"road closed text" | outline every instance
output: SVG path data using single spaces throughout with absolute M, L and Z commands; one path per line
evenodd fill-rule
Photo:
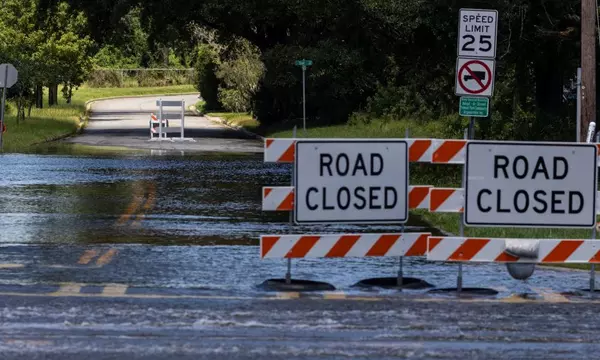
M 551 213 L 556 214 L 579 214 L 583 209 L 585 200 L 580 190 L 547 190 L 539 189 L 532 192 L 526 189 L 502 189 L 482 188 L 477 195 L 477 204 L 478 210 L 485 213 L 493 211 L 501 213 L 525 213 L 531 210 L 539 214 Z M 532 180 L 553 180 L 558 181 L 563 180 L 567 177 L 569 170 L 567 161 L 563 156 L 558 156 L 547 159 L 542 156 L 538 157 L 534 164 L 530 164 L 528 159 L 524 156 L 520 155 L 512 159 L 504 155 L 494 155 L 494 179 L 503 179 L 509 181 L 516 181 L 528 178 Z M 507 204 L 502 202 L 508 198 Z M 549 164 L 545 163 L 550 160 Z
M 329 211 L 354 209 L 361 210 L 394 209 L 398 203 L 398 192 L 394 186 L 357 186 L 353 187 L 343 186 L 332 187 L 322 186 L 312 186 L 307 189 L 305 202 L 308 209 L 312 211 L 319 210 Z M 384 159 L 380 153 L 354 154 L 338 153 L 340 154 L 321 153 L 319 157 L 319 177 L 336 177 L 342 180 L 349 177 L 376 177 L 381 176 L 384 170 Z
M 595 224 L 596 180 L 596 146 L 576 145 L 570 146 L 541 144 L 537 145 L 488 143 L 468 143 L 467 166 L 465 224 L 470 225 L 500 225 L 560 227 L 587 227 Z
M 341 141 L 299 141 L 297 145 L 296 172 L 296 222 L 322 223 L 343 221 L 367 223 L 386 222 L 404 222 L 407 218 L 407 189 L 408 185 L 407 144 L 403 141 Z

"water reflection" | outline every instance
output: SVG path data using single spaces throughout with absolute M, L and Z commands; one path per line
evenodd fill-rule
M 0 182 L 0 243 L 129 243 L 176 244 L 257 244 L 259 234 L 289 232 L 288 214 L 261 212 L 261 190 L 263 185 L 284 185 L 289 183 L 290 166 L 263 163 L 261 155 L 210 154 L 199 156 L 166 156 L 154 157 L 146 155 L 95 156 L 48 155 L 1 155 L 2 166 Z M 382 231 L 399 231 L 398 226 L 325 226 L 296 229 L 297 232 Z

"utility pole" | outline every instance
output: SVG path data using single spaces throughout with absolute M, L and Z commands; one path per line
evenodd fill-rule
M 596 19 L 597 15 L 596 0 L 581 0 L 581 65 L 582 71 L 581 92 L 582 96 L 581 122 L 579 131 L 581 143 L 585 141 L 590 122 L 596 122 Z

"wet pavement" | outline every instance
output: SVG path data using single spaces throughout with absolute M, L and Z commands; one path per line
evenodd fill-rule
M 583 272 L 539 268 L 527 283 L 511 279 L 502 265 L 464 265 L 464 286 L 489 287 L 499 291 L 497 296 L 439 296 L 420 290 L 361 289 L 352 285 L 364 278 L 397 275 L 398 258 L 305 259 L 292 261 L 293 278 L 327 281 L 338 289 L 330 292 L 298 293 L 266 292 L 257 287 L 266 279 L 284 277 L 286 261 L 259 259 L 258 236 L 264 234 L 295 232 L 399 232 L 394 226 L 327 226 L 290 229 L 287 213 L 261 213 L 261 186 L 289 184 L 290 166 L 263 164 L 261 155 L 210 154 L 153 156 L 147 152 L 114 156 L 32 155 L 1 155 L 0 204 L 0 351 L 3 359 L 100 359 L 131 358 L 233 359 L 462 358 L 590 359 L 600 343 L 599 298 L 566 293 L 587 286 L 589 277 Z M 404 275 L 424 279 L 439 288 L 455 285 L 457 265 L 427 262 L 422 258 L 405 258 Z M 431 231 L 413 216 L 406 231 Z
M 166 151 L 205 152 L 262 153 L 262 143 L 248 134 L 228 128 L 219 123 L 214 122 L 202 116 L 197 116 L 192 112 L 186 110 L 184 132 L 185 141 L 180 141 L 180 133 L 168 133 L 169 141 L 150 141 L 150 131 L 149 127 L 150 115 L 159 113 L 156 101 L 160 99 L 164 101 L 184 101 L 187 109 L 199 100 L 199 94 L 194 95 L 177 95 L 157 97 L 153 96 L 111 99 L 94 101 L 89 105 L 91 113 L 89 121 L 81 135 L 67 139 L 66 143 L 94 146 Z M 178 128 L 181 124 L 179 120 L 170 120 L 170 126 Z M 165 107 L 164 112 L 177 112 L 179 108 Z
M 464 286 L 493 288 L 499 292 L 496 296 L 442 295 L 419 290 L 362 289 L 353 285 L 366 278 L 397 275 L 398 258 L 305 259 L 292 261 L 293 278 L 330 282 L 337 291 L 306 293 L 264 291 L 258 286 L 267 279 L 284 277 L 287 261 L 259 258 L 258 237 L 263 234 L 397 232 L 402 229 L 392 226 L 330 226 L 290 227 L 289 214 L 261 212 L 261 186 L 289 184 L 291 166 L 262 163 L 261 143 L 221 126 L 215 132 L 197 131 L 208 139 L 204 149 L 153 150 L 148 148 L 116 155 L 73 155 L 73 151 L 47 149 L 46 155 L 1 154 L 0 199 L 0 359 L 173 359 L 349 359 L 434 358 L 445 359 L 576 359 L 593 358 L 600 345 L 599 298 L 570 291 L 588 287 L 588 273 L 539 267 L 527 283 L 511 279 L 503 265 L 464 265 Z M 115 127 L 111 130 L 91 127 L 85 135 L 68 141 L 100 145 L 145 136 L 135 122 L 143 123 L 144 103 L 134 115 L 115 108 L 124 119 L 105 119 L 101 126 Z M 439 288 L 455 286 L 458 266 L 454 264 L 430 263 L 420 257 L 404 259 L 404 275 L 423 279 Z M 405 230 L 413 232 L 434 231 L 413 215 Z

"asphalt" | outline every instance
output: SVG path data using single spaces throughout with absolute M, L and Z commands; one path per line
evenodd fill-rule
M 112 99 L 96 101 L 90 104 L 91 115 L 88 124 L 81 135 L 67 139 L 66 142 L 93 146 L 122 147 L 134 149 L 174 151 L 192 153 L 207 152 L 262 153 L 262 143 L 250 135 L 240 131 L 230 128 L 201 116 L 196 116 L 188 111 L 185 117 L 185 126 L 184 137 L 194 141 L 178 141 L 179 134 L 168 134 L 174 141 L 150 141 L 149 121 L 151 113 L 158 114 L 157 100 L 175 101 L 184 100 L 187 108 L 199 100 L 199 95 L 157 96 Z M 170 126 L 180 126 L 178 121 L 172 120 Z M 168 111 L 177 111 L 173 108 L 167 108 Z
M 171 152 L 171 156 L 154 156 L 149 152 L 112 156 L 35 155 L 1 154 L 0 201 L 0 359 L 439 359 L 595 359 L 600 348 L 600 296 L 578 291 L 588 285 L 588 273 L 539 268 L 527 282 L 512 280 L 503 265 L 469 264 L 464 266 L 464 286 L 494 288 L 498 295 L 436 294 L 423 290 L 364 289 L 353 286 L 362 279 L 397 274 L 398 258 L 301 259 L 292 261 L 293 278 L 326 281 L 338 290 L 319 292 L 267 292 L 258 286 L 266 279 L 283 277 L 288 266 L 284 259 L 260 259 L 257 238 L 262 234 L 325 232 L 398 232 L 393 226 L 359 226 L 289 227 L 289 214 L 261 212 L 261 186 L 290 184 L 290 166 L 263 163 L 260 154 L 262 143 L 206 119 L 189 117 L 190 131 L 196 142 L 148 142 L 148 113 L 156 110 L 153 97 L 104 101 L 93 104 L 92 118 L 83 135 L 67 140 L 89 145 L 127 147 Z M 426 280 L 438 289 L 455 285 L 457 264 L 427 262 L 423 257 L 404 258 L 404 275 Z M 405 231 L 432 231 L 411 217 Z M 196 96 L 185 97 L 185 102 L 195 102 Z M 175 152 L 191 153 L 183 157 Z

